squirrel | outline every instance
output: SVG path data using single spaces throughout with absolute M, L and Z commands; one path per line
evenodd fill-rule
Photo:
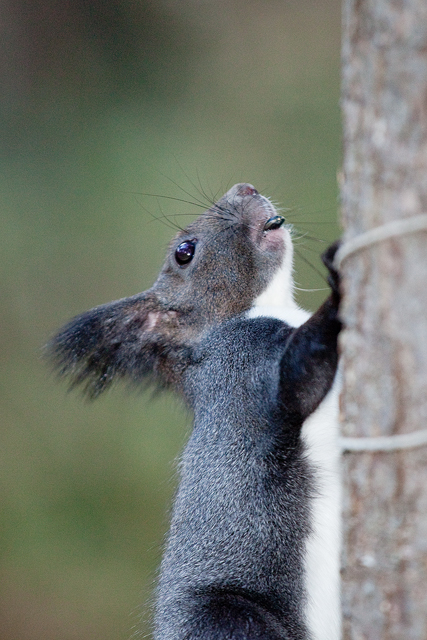
M 290 227 L 270 201 L 249 184 L 237 184 L 171 241 L 163 267 L 153 287 L 142 293 L 94 308 L 71 320 L 49 343 L 49 353 L 59 371 L 93 398 L 119 380 L 150 383 L 179 392 L 194 414 L 194 426 L 180 463 L 180 478 L 160 572 L 153 636 L 156 640 L 340 640 L 339 569 L 340 535 L 340 492 L 337 434 L 337 393 L 332 389 L 338 364 L 339 306 L 339 276 L 332 263 L 339 243 L 333 245 L 322 255 L 332 293 L 313 316 L 298 307 L 293 296 L 293 250 Z

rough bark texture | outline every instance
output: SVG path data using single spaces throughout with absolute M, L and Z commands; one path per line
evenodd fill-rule
M 427 0 L 344 0 L 343 83 L 344 159 L 342 182 L 343 222 L 347 239 L 388 221 L 427 212 Z M 427 233 L 419 232 L 383 242 L 351 256 L 343 264 L 345 301 L 342 312 L 347 328 L 341 337 L 344 356 L 344 388 L 342 398 L 344 436 L 372 436 L 405 433 L 427 428 Z M 345 640 L 425 640 L 427 636 L 427 447 L 393 453 L 349 453 L 344 456 L 344 554 L 343 583 Z

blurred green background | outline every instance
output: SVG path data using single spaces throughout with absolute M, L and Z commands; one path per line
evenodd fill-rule
M 41 348 L 53 331 L 72 316 L 92 306 L 144 290 L 154 280 L 173 230 L 156 218 L 164 216 L 182 225 L 198 215 L 199 208 L 178 201 L 133 194 L 146 192 L 197 202 L 221 194 L 236 182 L 247 181 L 291 211 L 286 215 L 299 231 L 296 279 L 300 288 L 324 288 L 324 281 L 305 261 L 319 267 L 319 255 L 326 243 L 338 236 L 336 174 L 340 161 L 339 68 L 340 8 L 338 0 L 151 0 L 69 0 L 6 0 L 2 3 L 1 50 L 1 285 L 1 398 L 0 489 L 1 495 L 0 640 L 126 640 L 138 629 L 149 632 L 150 602 L 175 483 L 176 461 L 192 419 L 172 396 L 156 398 L 118 388 L 91 405 L 58 384 L 41 358 Z M 324 291 L 297 293 L 302 305 L 314 309 L 326 295 Z

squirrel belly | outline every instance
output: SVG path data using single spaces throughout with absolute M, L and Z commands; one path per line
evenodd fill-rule
M 339 433 L 339 408 L 338 404 L 340 382 L 338 374 L 332 388 L 316 410 L 305 421 L 302 427 L 301 436 L 305 444 L 305 451 L 308 463 L 313 474 L 316 490 L 311 499 L 310 532 L 305 543 L 304 558 L 304 587 L 306 595 L 305 620 L 313 640 L 339 640 L 341 636 L 341 607 L 340 584 L 341 542 L 341 491 Z M 270 317 L 279 319 L 294 327 L 299 327 L 310 317 L 310 313 L 298 307 L 293 298 L 293 283 L 289 276 L 291 271 L 286 264 L 277 274 L 272 284 L 260 297 L 248 313 L 248 317 Z M 281 299 L 276 293 L 281 290 Z

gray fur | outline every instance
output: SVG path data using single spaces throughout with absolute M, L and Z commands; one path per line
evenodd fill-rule
M 332 386 L 337 364 L 337 338 L 340 328 L 337 312 L 339 300 L 338 277 L 331 265 L 336 246 L 331 248 L 324 259 L 330 271 L 331 295 L 317 313 L 296 329 L 274 318 L 249 317 L 247 313 L 285 263 L 291 265 L 289 232 L 270 220 L 278 212 L 250 185 L 236 185 L 216 204 L 173 240 L 159 278 L 150 290 L 133 297 L 98 307 L 71 321 L 52 341 L 49 349 L 60 371 L 94 397 L 119 377 L 139 382 L 147 378 L 162 386 L 171 386 L 181 393 L 194 413 L 194 429 L 182 457 L 180 484 L 174 504 L 171 526 L 161 569 L 155 621 L 157 640 L 309 640 L 305 611 L 304 552 L 311 525 L 311 504 L 316 491 L 315 475 L 307 459 L 300 433 L 305 420 L 315 411 Z M 187 265 L 178 264 L 174 253 L 182 241 L 195 242 L 195 256 Z

